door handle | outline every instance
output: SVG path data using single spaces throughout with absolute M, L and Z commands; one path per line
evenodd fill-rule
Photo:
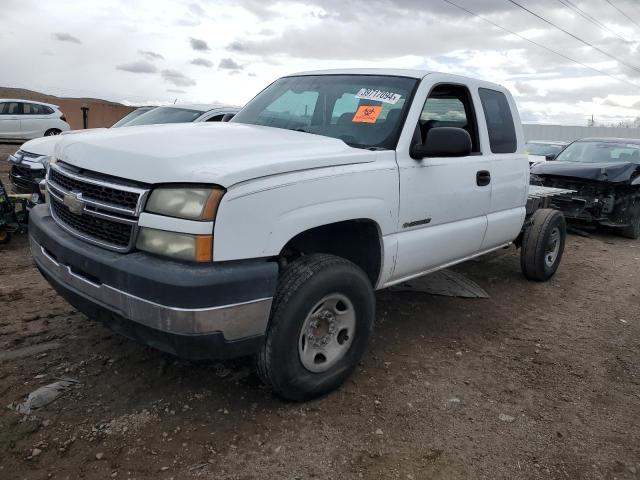
M 485 170 L 482 170 L 477 172 L 476 177 L 476 182 L 478 186 L 486 186 L 490 184 L 491 178 L 490 172 Z

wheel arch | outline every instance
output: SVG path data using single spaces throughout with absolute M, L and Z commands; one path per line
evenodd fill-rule
M 291 237 L 280 250 L 279 258 L 286 263 L 304 255 L 319 253 L 331 254 L 349 260 L 362 269 L 370 280 L 373 287 L 377 285 L 382 271 L 384 250 L 380 225 L 375 220 L 368 218 L 358 218 L 325 224 L 306 229 Z

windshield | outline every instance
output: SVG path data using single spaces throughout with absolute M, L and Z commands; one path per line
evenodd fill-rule
M 138 108 L 125 116 L 117 122 L 112 125 L 111 128 L 116 128 L 121 127 L 127 124 L 134 119 L 151 110 L 153 108 Z
M 272 84 L 254 98 L 230 122 L 252 124 L 299 131 L 341 139 L 350 146 L 361 148 L 395 149 L 408 101 L 418 80 L 401 77 L 364 75 L 319 75 L 281 78 Z
M 557 158 L 558 161 L 563 161 L 589 163 L 604 163 L 631 162 L 640 164 L 640 145 L 636 144 L 617 143 L 609 142 L 574 142 L 565 149 Z
M 204 112 L 199 110 L 187 109 L 172 107 L 158 107 L 143 114 L 127 123 L 127 126 L 160 124 L 175 123 L 185 123 L 192 122 L 203 114 Z
M 558 154 L 564 147 L 564 145 L 551 144 L 539 143 L 527 142 L 525 148 L 527 153 L 531 155 L 544 156 L 554 154 Z

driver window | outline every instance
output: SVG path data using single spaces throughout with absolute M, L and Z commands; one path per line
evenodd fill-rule
M 423 107 L 419 122 L 420 131 L 423 144 L 426 139 L 428 131 L 435 127 L 455 127 L 464 129 L 469 133 L 472 141 L 472 153 L 480 153 L 476 119 L 470 94 L 465 86 L 441 84 L 433 88 Z

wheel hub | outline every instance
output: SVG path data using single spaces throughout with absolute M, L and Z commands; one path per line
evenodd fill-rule
M 549 268 L 553 267 L 559 252 L 560 248 L 560 231 L 556 226 L 551 232 L 545 251 L 545 263 Z
M 316 373 L 324 372 L 337 363 L 347 352 L 350 348 L 355 330 L 355 310 L 350 300 L 344 295 L 336 293 L 323 298 L 311 309 L 302 326 L 298 348 L 300 361 L 307 370 Z
M 309 329 L 307 335 L 307 339 L 312 346 L 319 347 L 327 346 L 337 329 L 335 315 L 327 309 L 322 309 L 322 310 L 312 315 L 312 320 L 309 325 Z

